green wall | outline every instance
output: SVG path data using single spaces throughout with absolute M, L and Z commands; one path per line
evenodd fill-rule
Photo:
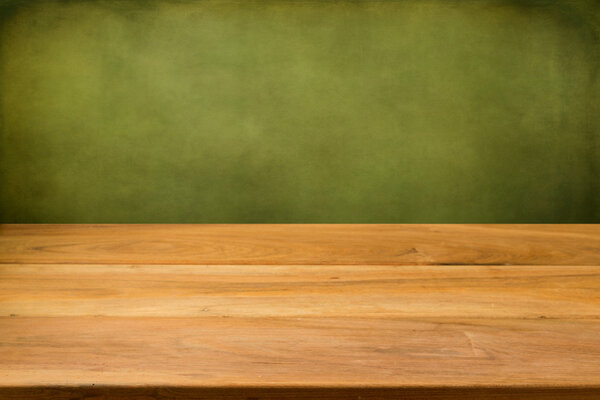
M 2 3 L 0 78 L 1 123 L 0 138 L 0 215 L 2 222 L 582 222 L 600 222 L 600 85 L 598 79 L 600 2 L 594 1 L 141 1 L 6 1 Z

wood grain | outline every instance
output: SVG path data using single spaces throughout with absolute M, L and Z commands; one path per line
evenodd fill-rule
M 270 317 L 316 316 L 321 317 L 352 316 L 356 317 L 459 318 L 598 318 L 600 314 L 600 267 L 594 266 L 362 266 L 260 266 L 248 265 L 234 266 L 154 265 L 0 264 L 0 316 L 128 316 L 211 317 L 215 316 Z
M 142 317 L 132 318 L 104 317 L 0 317 L 0 334 L 3 354 L 0 360 L 1 386 L 48 386 L 113 385 L 126 386 L 165 385 L 206 387 L 269 386 L 349 387 L 360 386 L 393 387 L 446 386 L 518 386 L 527 385 L 550 386 L 600 386 L 600 320 L 441 319 L 362 318 L 348 317 L 271 318 L 219 317 L 196 318 Z
M 600 399 L 600 267 L 597 225 L 540 226 L 500 225 L 384 225 L 152 226 L 9 225 L 0 227 L 0 399 L 237 399 L 241 400 L 320 399 L 593 399 Z
M 600 225 L 0 225 L 0 263 L 185 264 L 326 265 L 429 265 L 452 264 L 475 265 L 600 265 Z

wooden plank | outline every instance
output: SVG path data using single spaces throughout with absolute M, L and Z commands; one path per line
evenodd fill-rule
M 351 317 L 253 318 L 80 317 L 0 317 L 0 387 L 88 386 L 95 385 L 136 387 L 145 386 L 165 386 L 206 388 L 223 387 L 319 387 L 340 388 L 363 387 L 505 387 L 533 386 L 542 387 L 600 387 L 600 320 L 450 319 L 361 318 Z
M 0 230 L 0 263 L 191 264 L 276 264 L 298 265 L 321 264 L 350 265 L 428 265 L 451 264 L 482 265 L 506 264 L 539 265 L 600 265 L 600 225 L 1 225 Z
M 101 315 L 105 316 L 236 317 L 286 317 L 305 316 L 334 317 L 338 316 L 412 318 L 554 318 L 583 319 L 600 318 L 600 266 L 287 266 L 112 265 L 42 264 L 35 265 L 0 264 L 0 316 L 60 316 Z

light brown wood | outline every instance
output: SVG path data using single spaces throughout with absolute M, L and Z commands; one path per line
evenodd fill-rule
M 592 319 L 600 316 L 600 266 L 440 266 L 274 266 L 154 265 L 0 264 L 0 316 L 94 316 L 149 317 L 159 316 L 178 317 L 325 317 L 351 316 L 356 317 L 427 318 L 515 318 L 524 319 L 547 318 Z
M 163 317 L 129 318 L 107 317 L 2 318 L 0 329 L 3 345 L 3 356 L 0 362 L 2 386 L 59 385 L 123 385 L 127 386 L 164 385 L 209 387 L 222 386 L 321 386 L 332 387 L 381 386 L 385 387 L 523 385 L 563 386 L 600 385 L 600 320 L 447 319 L 363 318 L 346 316 L 323 318 L 251 318 L 239 317 L 175 318 Z
M 600 225 L 561 226 L 379 225 L 279 226 L 32 226 L 0 227 L 0 399 L 260 399 L 538 399 L 600 399 Z M 401 252 L 409 245 L 415 252 Z
M 319 264 L 342 265 L 431 265 L 450 264 L 473 265 L 596 265 L 600 264 L 600 229 L 594 225 L 0 225 L 0 263 L 187 264 L 245 264 L 302 265 Z

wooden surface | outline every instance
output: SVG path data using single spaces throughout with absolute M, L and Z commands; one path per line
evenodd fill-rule
M 181 264 L 321 265 L 447 265 L 597 265 L 600 257 L 600 229 L 593 225 L 0 225 L 0 261 L 7 263 Z
M 302 399 L 596 399 L 600 398 L 600 225 L 539 226 L 374 225 L 96 226 L 0 226 L 0 398 L 21 399 Z

